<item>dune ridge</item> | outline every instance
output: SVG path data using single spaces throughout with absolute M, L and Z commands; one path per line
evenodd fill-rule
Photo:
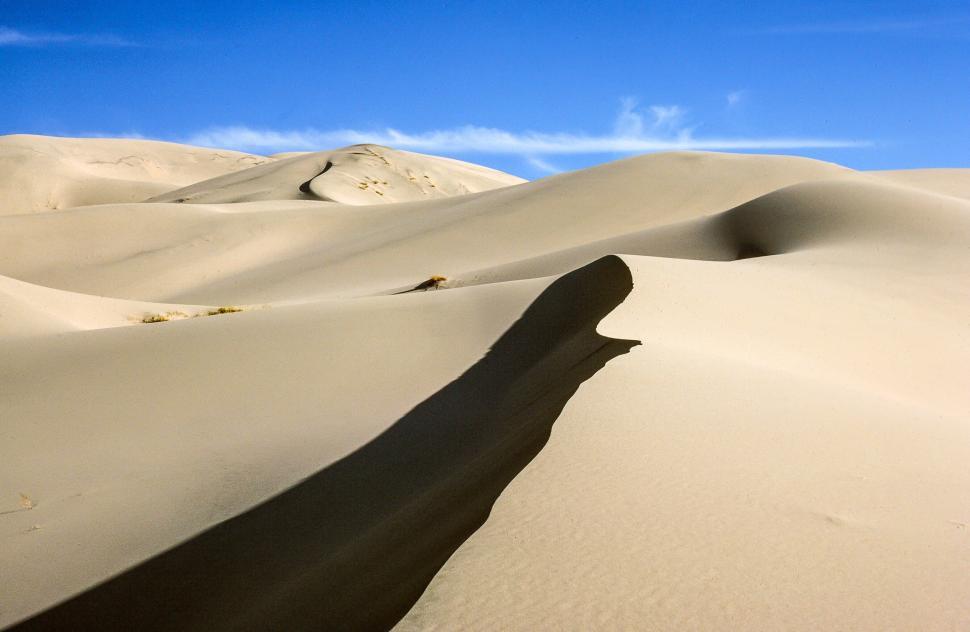
M 26 630 L 135 626 L 141 629 L 264 629 L 281 626 L 291 629 L 372 629 L 392 626 L 409 608 L 444 561 L 487 517 L 491 504 L 511 478 L 541 449 L 559 412 L 577 387 L 610 359 L 629 350 L 635 341 L 606 339 L 594 331 L 599 322 L 632 288 L 629 271 L 619 258 L 605 258 L 553 281 L 476 364 L 409 412 L 373 441 L 272 499 L 17 627 Z
M 395 150 L 382 146 L 363 144 L 329 152 L 308 153 L 282 157 L 269 164 L 240 173 L 229 174 L 150 198 L 148 202 L 226 203 L 262 200 L 309 199 L 357 205 L 364 205 L 433 199 L 477 192 L 524 182 L 521 178 L 461 161 Z
M 0 135 L 0 172 L 3 176 L 0 186 L 0 215 L 41 212 L 85 205 L 118 202 L 136 202 L 148 197 L 190 183 L 269 162 L 268 158 L 227 150 L 215 150 L 149 140 L 64 138 L 29 135 Z
M 0 236 L 0 274 L 67 290 L 160 302 L 261 302 L 297 299 L 363 295 L 411 287 L 435 274 L 449 276 L 725 210 L 788 184 L 851 173 L 845 168 L 802 158 L 681 153 L 637 157 L 571 174 L 449 199 L 363 207 L 305 201 L 297 207 L 285 202 L 244 213 L 221 211 L 232 204 L 130 205 L 84 209 L 84 214 L 56 214 L 43 223 L 24 218 L 10 218 Z M 22 244 L 42 234 L 52 245 L 43 257 L 24 251 Z M 308 174 L 278 179 L 288 196 Z M 110 238 L 122 230 L 131 238 Z M 682 186 L 668 186 L 680 178 Z
M 572 629 L 961 629 L 970 619 L 966 490 L 970 488 L 970 290 L 970 169 L 863 172 L 797 157 L 678 152 L 647 155 L 529 182 L 465 163 L 368 146 L 270 157 L 254 167 L 201 174 L 194 165 L 209 149 L 9 136 L 2 142 L 72 149 L 71 159 L 168 151 L 181 183 L 129 202 L 139 184 L 86 172 L 82 206 L 0 216 L 0 569 L 0 625 L 18 629 Z M 145 324 L 143 315 L 171 311 L 202 314 L 220 306 L 247 306 L 242 312 Z M 73 191 L 80 179 L 54 171 L 37 175 L 37 190 Z M 0 189 L 22 188 L 32 172 L 0 161 Z M 384 197 L 358 185 L 388 182 Z M 429 174 L 435 190 L 408 180 Z

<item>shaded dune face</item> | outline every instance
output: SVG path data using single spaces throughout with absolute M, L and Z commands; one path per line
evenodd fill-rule
M 953 242 L 970 233 L 970 221 L 961 203 L 923 192 L 903 189 L 880 182 L 860 179 L 840 181 L 835 179 L 795 184 L 769 193 L 722 212 L 646 229 L 521 260 L 462 273 L 449 281 L 451 287 L 515 280 L 562 273 L 609 254 L 648 256 L 675 259 L 727 262 L 834 247 L 858 253 L 890 243 L 917 245 L 930 242 Z
M 621 258 L 604 257 L 551 283 L 479 362 L 412 410 L 368 444 L 283 493 L 114 578 L 13 628 L 18 630 L 111 629 L 170 630 L 259 630 L 380 629 L 392 627 L 410 608 L 445 561 L 485 521 L 497 497 L 546 444 L 553 424 L 574 392 L 612 358 L 628 352 L 639 341 L 608 338 L 596 333 L 597 324 L 632 292 L 632 275 Z

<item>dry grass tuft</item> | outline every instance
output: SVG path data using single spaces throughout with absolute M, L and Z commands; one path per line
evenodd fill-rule
M 381 160 L 385 165 L 390 166 L 391 164 L 386 157 L 380 154 L 369 147 L 366 147 L 365 150 L 373 156 Z
M 141 323 L 151 323 L 166 322 L 172 320 L 184 319 L 190 317 L 186 313 L 179 311 L 170 311 L 170 312 L 155 314 L 146 314 L 142 319 Z
M 20 493 L 20 504 L 23 510 L 29 510 L 34 507 L 34 503 L 26 494 Z
M 192 318 L 219 315 L 240 312 L 244 311 L 244 308 L 233 306 L 221 306 L 209 309 L 203 312 L 196 313 L 191 316 L 181 311 L 172 311 L 164 313 L 147 313 L 141 319 L 141 323 L 157 323 Z
M 238 307 L 234 306 L 222 306 L 207 311 L 207 315 L 211 316 L 239 312 L 243 311 L 243 308 Z
M 418 291 L 436 290 L 441 288 L 443 284 L 447 281 L 446 277 L 438 275 L 433 275 L 427 280 L 408 290 L 405 290 L 401 292 L 397 292 L 396 294 L 408 293 Z

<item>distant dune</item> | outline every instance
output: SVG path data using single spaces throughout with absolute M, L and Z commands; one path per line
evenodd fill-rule
M 400 151 L 374 145 L 357 145 L 334 151 L 278 155 L 273 162 L 241 172 L 229 174 L 148 199 L 149 202 L 165 202 L 218 203 L 269 200 L 311 199 L 357 205 L 419 201 L 477 192 L 524 182 L 521 178 L 476 165 L 450 159 Z
M 370 145 L 267 157 L 148 141 L 0 136 L 0 626 L 20 630 L 303 630 L 336 629 L 461 630 L 624 629 L 677 630 L 954 630 L 970 625 L 970 169 L 863 172 L 799 157 L 683 152 L 650 154 L 530 182 L 473 164 Z
M 5 215 L 61 209 L 84 205 L 118 202 L 139 202 L 150 196 L 189 184 L 269 162 L 269 158 L 226 150 L 215 150 L 155 141 L 116 139 L 59 138 L 28 135 L 0 136 L 0 215 Z

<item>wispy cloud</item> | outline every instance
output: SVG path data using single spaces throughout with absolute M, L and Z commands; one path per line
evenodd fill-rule
M 561 173 L 562 169 L 541 158 L 533 156 L 527 156 L 526 160 L 534 169 L 543 174 L 552 174 Z
M 253 128 L 241 125 L 212 127 L 189 135 L 163 139 L 193 145 L 268 153 L 304 150 L 316 151 L 349 145 L 370 143 L 429 153 L 515 155 L 520 156 L 536 169 L 550 173 L 562 171 L 546 158 L 558 155 L 625 154 L 681 150 L 781 150 L 815 148 L 846 148 L 870 146 L 873 142 L 866 140 L 793 135 L 787 136 L 740 137 L 695 134 L 699 124 L 689 124 L 687 109 L 677 105 L 656 105 L 640 108 L 634 98 L 624 98 L 614 120 L 611 133 L 516 131 L 471 125 L 418 132 L 407 132 L 392 128 L 366 130 L 350 129 L 319 130 L 314 128 L 283 130 Z M 87 134 L 95 136 L 110 136 L 105 134 Z
M 639 104 L 637 99 L 633 97 L 623 97 L 621 101 L 621 106 L 614 123 L 614 136 L 619 137 L 635 138 L 650 134 L 658 134 L 674 130 L 680 126 L 686 113 L 682 107 L 675 105 L 651 105 L 648 110 L 653 120 L 645 120 L 644 114 L 638 110 Z
M 512 132 L 500 129 L 471 126 L 418 133 L 409 133 L 390 128 L 372 131 L 344 130 L 322 131 L 313 129 L 280 131 L 234 126 L 211 128 L 181 140 L 190 144 L 215 147 L 257 150 L 311 150 L 351 144 L 372 143 L 422 151 L 432 151 L 532 155 L 629 153 L 665 150 L 741 150 L 855 147 L 871 145 L 868 141 L 793 136 L 753 138 L 725 137 L 694 137 L 687 132 L 672 138 L 659 138 L 647 136 L 595 135 L 566 133 Z
M 746 33 L 765 34 L 863 34 L 867 33 L 920 32 L 939 31 L 952 27 L 964 27 L 970 24 L 970 15 L 953 16 L 932 18 L 900 20 L 896 19 L 886 20 L 877 19 L 867 20 L 775 25 L 752 30 Z
M 729 108 L 734 107 L 740 105 L 744 101 L 747 94 L 746 90 L 737 90 L 731 92 L 726 95 L 726 101 Z
M 96 34 L 78 34 L 27 32 L 12 28 L 0 26 L 0 46 L 31 46 L 35 47 L 55 45 L 71 45 L 114 47 L 124 47 L 135 46 L 135 44 L 125 39 L 114 35 Z
M 180 140 L 189 144 L 256 151 L 315 150 L 352 144 L 371 143 L 418 151 L 496 154 L 512 154 L 526 156 L 568 155 L 610 153 L 635 153 L 669 150 L 761 150 L 856 147 L 871 145 L 869 141 L 797 136 L 771 137 L 695 137 L 691 128 L 670 129 L 670 133 L 661 135 L 638 129 L 634 122 L 621 125 L 616 133 L 605 135 L 559 132 L 515 132 L 501 129 L 471 126 L 415 133 L 405 132 L 391 128 L 368 131 L 348 129 L 325 131 L 313 129 L 279 131 L 238 126 L 210 128 Z M 659 115 L 658 122 L 670 118 L 669 111 Z

